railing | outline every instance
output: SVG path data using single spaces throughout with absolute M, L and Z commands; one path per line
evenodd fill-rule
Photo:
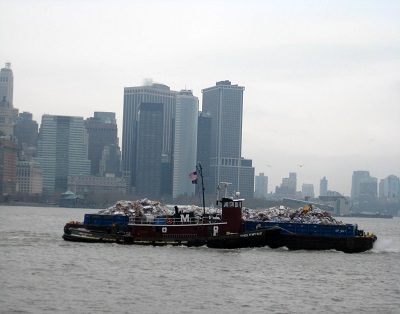
M 204 224 L 220 222 L 222 220 L 218 217 L 203 217 L 205 218 L 189 216 L 188 214 L 182 214 L 181 217 L 154 217 L 150 216 L 134 217 L 130 217 L 129 224 L 136 224 L 159 225 L 179 225 L 200 224 Z

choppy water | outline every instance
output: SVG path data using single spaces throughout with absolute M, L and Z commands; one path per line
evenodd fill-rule
M 377 234 L 378 240 L 372 251 L 358 254 L 347 254 L 335 251 L 288 251 L 283 248 L 275 250 L 264 248 L 232 250 L 219 250 L 204 248 L 127 246 L 112 244 L 91 244 L 67 242 L 61 238 L 64 225 L 69 220 L 82 220 L 85 213 L 98 211 L 93 210 L 54 208 L 15 207 L 0 206 L 0 313 L 7 313 L 400 313 L 400 219 L 346 218 L 347 222 L 357 223 L 361 229 Z

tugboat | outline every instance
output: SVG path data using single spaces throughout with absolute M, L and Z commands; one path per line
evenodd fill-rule
M 245 231 L 243 230 L 242 205 L 244 199 L 229 197 L 224 197 L 216 202 L 222 205 L 222 215 L 206 215 L 204 203 L 204 189 L 201 165 L 199 163 L 198 170 L 202 179 L 203 201 L 203 217 L 197 217 L 189 213 L 180 213 L 178 207 L 175 205 L 175 215 L 151 219 L 136 216 L 128 218 L 124 216 L 114 217 L 107 215 L 108 225 L 102 224 L 71 222 L 65 225 L 63 238 L 67 241 L 90 242 L 108 242 L 126 244 L 153 245 L 174 245 L 197 246 L 205 245 L 211 248 L 226 248 L 231 249 L 249 247 L 258 247 L 265 246 L 280 234 L 280 229 L 276 227 L 268 227 Z M 115 219 L 119 219 L 118 223 Z

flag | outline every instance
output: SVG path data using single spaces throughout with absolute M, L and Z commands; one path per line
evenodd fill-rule
M 193 180 L 196 180 L 197 178 L 197 172 L 192 172 L 189 174 L 189 178 Z

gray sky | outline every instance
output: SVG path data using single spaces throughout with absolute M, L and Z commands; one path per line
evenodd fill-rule
M 216 81 L 227 79 L 246 88 L 244 97 L 243 156 L 252 159 L 257 173 L 262 172 L 269 176 L 269 192 L 290 172 L 298 172 L 298 191 L 303 183 L 313 183 L 318 195 L 320 178 L 327 176 L 329 189 L 349 195 L 353 170 L 366 170 L 379 180 L 391 174 L 400 175 L 400 0 L 272 1 L 158 1 L 86 0 L 46 1 L 0 0 L 0 65 L 11 61 L 14 74 L 14 107 L 31 112 L 40 124 L 42 114 L 92 116 L 94 111 L 116 111 L 120 131 L 122 130 L 123 90 L 124 86 L 139 86 L 147 79 L 166 84 L 174 90 L 191 89 L 201 102 L 201 89 L 215 85 Z

